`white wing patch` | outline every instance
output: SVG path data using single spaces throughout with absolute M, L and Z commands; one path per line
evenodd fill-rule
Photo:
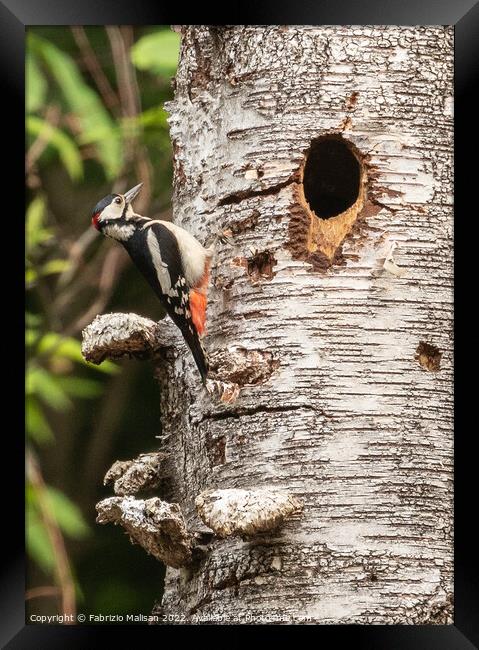
M 211 251 L 206 249 L 188 232 L 182 228 L 172 223 L 161 220 L 152 220 L 142 226 L 144 230 L 157 222 L 169 229 L 174 235 L 177 241 L 181 257 L 186 284 L 190 287 L 194 287 L 201 279 L 205 270 L 206 261 L 211 255 Z M 148 237 L 152 234 L 150 230 Z
M 158 242 L 154 233 L 151 229 L 147 235 L 147 244 L 157 276 L 162 292 L 167 295 L 169 294 L 171 287 L 171 280 L 167 265 L 163 262 Z

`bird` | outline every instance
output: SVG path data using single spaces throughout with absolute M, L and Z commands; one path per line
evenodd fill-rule
M 123 245 L 133 262 L 155 293 L 168 314 L 180 330 L 192 354 L 205 386 L 209 368 L 208 357 L 201 340 L 206 331 L 207 292 L 212 254 L 212 248 L 206 248 L 190 233 L 172 222 L 152 219 L 135 213 L 131 204 L 139 193 L 143 184 L 139 183 L 124 194 L 114 193 L 107 195 L 96 204 L 91 215 L 92 225 L 104 235 L 117 241 Z

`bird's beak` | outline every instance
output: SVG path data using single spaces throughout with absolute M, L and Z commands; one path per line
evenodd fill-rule
M 139 193 L 142 187 L 143 183 L 139 183 L 139 184 L 135 186 L 124 194 L 125 199 L 127 203 L 128 204 L 133 203 L 132 202 L 136 197 Z

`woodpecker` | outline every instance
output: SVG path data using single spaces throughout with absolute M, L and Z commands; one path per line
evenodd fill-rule
M 184 229 L 172 223 L 161 220 L 155 220 L 136 214 L 133 209 L 132 203 L 142 187 L 141 182 L 124 194 L 109 194 L 99 201 L 92 212 L 92 225 L 106 236 L 119 241 L 125 248 L 133 262 L 145 278 L 174 322 L 179 328 L 192 353 L 204 384 L 208 373 L 208 359 L 200 339 L 205 334 L 207 291 L 212 250 L 206 248 Z

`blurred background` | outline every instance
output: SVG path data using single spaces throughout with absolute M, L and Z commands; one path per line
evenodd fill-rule
M 160 305 L 120 245 L 99 235 L 90 225 L 91 212 L 96 203 L 109 192 L 123 192 L 141 181 L 145 185 L 134 206 L 137 212 L 161 219 L 171 219 L 172 152 L 163 103 L 173 97 L 172 79 L 178 62 L 179 36 L 168 27 L 101 26 L 97 27 L 34 27 L 27 30 L 26 79 L 26 344 L 27 348 L 26 407 L 26 520 L 28 561 L 27 580 L 27 614 L 83 613 L 87 614 L 150 614 L 154 601 L 161 597 L 164 567 L 137 546 L 132 546 L 122 529 L 95 524 L 95 503 L 113 492 L 103 486 L 103 476 L 116 459 L 128 459 L 157 448 L 159 431 L 159 397 L 150 362 L 105 362 L 99 367 L 86 363 L 81 356 L 81 331 L 98 313 L 129 310 L 156 319 L 163 316 Z

